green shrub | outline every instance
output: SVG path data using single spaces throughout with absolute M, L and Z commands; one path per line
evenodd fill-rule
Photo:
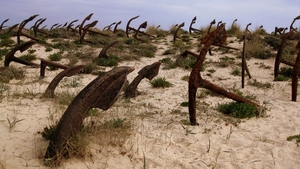
M 240 76 L 241 74 L 241 70 L 239 68 L 235 68 L 235 69 L 231 71 L 231 74 L 235 76 Z
M 9 47 L 13 45 L 14 43 L 14 42 L 11 38 L 10 40 L 10 35 L 6 33 L 2 34 L 0 36 L 0 45 L 1 47 L 5 46 Z
M 278 49 L 281 43 L 281 39 L 277 36 L 271 35 L 266 35 L 264 38 L 264 42 L 269 45 L 275 50 L 279 50 Z
M 108 67 L 116 66 L 118 65 L 118 61 L 121 59 L 117 56 L 115 55 L 110 55 L 109 58 L 97 58 L 96 60 L 96 64 L 100 66 L 110 66 Z
M 289 136 L 287 139 L 287 141 L 291 141 L 295 139 L 296 141 L 297 147 L 300 142 L 300 134 L 298 135 Z
M 6 48 L 2 48 L 4 49 L 0 49 L 0 61 L 4 55 L 5 57 L 9 52 L 10 51 Z
M 127 129 L 131 127 L 130 123 L 126 121 L 126 118 L 122 119 L 120 118 L 116 118 L 118 119 L 114 119 L 107 121 L 103 124 L 105 130 L 106 129 Z
M 250 118 L 256 116 L 258 113 L 258 109 L 254 106 L 248 103 L 231 102 L 231 103 L 220 104 L 217 106 L 217 110 L 227 115 L 238 118 Z
M 30 62 L 36 59 L 36 55 L 30 54 L 25 54 L 27 55 L 22 55 L 20 58 L 22 59 Z
M 13 67 L 8 67 L 10 68 L 6 68 L 4 71 L 0 71 L 0 82 L 5 83 L 10 83 L 8 82 L 12 79 L 22 79 L 25 77 L 25 73 L 24 70 L 21 69 L 19 70 Z
M 248 81 L 248 83 L 249 85 L 254 86 L 260 88 L 271 88 L 273 85 L 270 83 L 269 82 L 265 83 L 260 82 L 255 79 L 254 79 L 250 81 Z
M 171 87 L 172 85 L 171 83 L 166 80 L 166 78 L 162 77 L 158 77 L 160 78 L 156 78 L 151 81 L 150 80 L 150 85 L 151 83 L 152 87 L 157 88 L 162 88 Z
M 55 53 L 48 56 L 48 58 L 52 61 L 60 61 L 62 59 L 62 55 L 60 51 L 59 53 Z

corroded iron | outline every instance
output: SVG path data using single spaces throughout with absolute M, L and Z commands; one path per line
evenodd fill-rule
M 91 18 L 93 14 L 94 13 L 92 13 L 88 15 L 82 22 L 79 27 L 79 35 L 82 36 L 82 30 L 86 21 L 91 19 Z
M 45 70 L 47 66 L 58 68 L 64 69 L 68 69 L 70 67 L 65 65 L 64 65 L 54 62 L 49 61 L 42 59 L 41 58 L 40 71 L 40 77 L 45 77 Z
M 81 45 L 84 41 L 84 38 L 89 28 L 94 27 L 97 23 L 98 21 L 97 20 L 93 22 L 84 26 L 84 27 L 80 29 L 83 30 L 80 37 L 80 43 Z
M 161 66 L 161 62 L 159 61 L 149 65 L 148 65 L 143 68 L 138 72 L 138 76 L 135 77 L 135 78 L 129 85 L 126 89 L 125 94 L 126 97 L 129 98 L 137 96 L 139 93 L 138 89 L 137 91 L 137 86 L 138 86 L 142 79 L 147 78 L 148 80 L 152 80 L 154 77 L 158 75 L 160 64 Z
M 22 36 L 22 35 L 27 37 L 36 41 L 39 41 L 39 39 L 37 39 L 37 38 L 22 32 L 22 31 L 26 24 L 34 19 L 39 15 L 37 14 L 35 15 L 34 15 L 23 21 L 19 26 L 19 28 L 17 32 L 17 41 L 19 45 L 20 43 L 20 36 Z
M 292 101 L 295 101 L 296 103 L 297 98 L 297 94 L 298 80 L 298 76 L 300 72 L 300 40 L 299 40 L 296 47 L 298 50 L 298 54 L 293 68 L 292 83 Z
M 113 22 L 113 23 L 103 28 L 103 31 L 108 30 L 106 31 L 111 31 L 111 27 L 117 23 L 115 22 Z
M 120 21 L 116 23 L 114 28 L 113 33 L 116 33 L 118 25 L 122 24 L 121 23 L 121 21 Z
M 32 41 L 28 41 L 19 45 L 18 45 L 11 50 L 5 57 L 4 64 L 5 67 L 9 67 L 10 62 L 14 61 L 15 62 L 22 64 L 31 66 L 36 67 L 40 66 L 39 65 L 32 62 L 27 61 L 20 58 L 18 58 L 14 56 L 17 51 L 20 50 L 18 51 L 22 52 L 26 50 L 32 46 L 32 45 L 36 43 L 36 41 L 30 40 Z
M 64 70 L 55 76 L 55 77 L 50 83 L 45 91 L 45 93 L 43 95 L 44 97 L 49 98 L 54 98 L 55 96 L 54 92 L 57 86 L 61 80 L 65 77 L 70 77 L 78 73 L 82 70 L 84 66 L 83 65 L 80 65 L 76 66 L 70 67 Z
M 50 30 L 55 29 L 53 28 L 59 25 L 59 24 L 60 23 L 56 23 L 52 25 L 50 29 Z
M 37 37 L 37 33 L 40 33 L 48 35 L 50 34 L 41 29 L 39 29 L 39 27 L 46 19 L 45 17 L 44 19 L 42 18 L 38 20 L 37 20 L 34 25 L 33 28 L 34 33 L 35 37 Z
M 242 88 L 244 88 L 245 74 L 245 70 L 247 66 L 246 61 L 246 48 L 247 32 L 249 31 L 248 27 L 252 24 L 250 23 L 248 24 L 247 25 L 245 30 L 245 34 L 243 38 L 243 44 L 242 59 L 242 77 L 241 75 L 242 79 Z M 250 73 L 247 74 L 250 75 Z M 251 79 L 251 76 L 250 77 Z
M 136 29 L 132 27 L 130 27 L 130 25 L 131 21 L 138 18 L 139 16 L 140 15 L 136 16 L 132 18 L 127 22 L 126 29 L 126 35 L 129 39 L 129 33 L 130 31 L 134 31 L 135 33 L 134 37 L 136 38 L 137 37 L 137 33 L 139 33 L 147 36 L 154 37 L 156 36 L 151 35 L 139 30 L 141 28 L 146 28 L 147 26 L 147 21 L 142 23 L 139 27 L 140 28 Z
M 216 23 L 215 18 L 214 20 L 210 22 L 210 25 L 208 29 L 207 34 L 211 32 L 210 31 L 213 24 L 214 25 Z
M 78 21 L 78 19 L 71 21 L 67 27 L 67 32 L 70 28 L 72 31 L 75 31 L 75 29 L 71 27 L 75 26 L 74 25 L 74 23 Z
M 192 31 L 196 33 L 201 33 L 201 30 L 197 29 L 192 27 L 194 23 L 195 25 L 197 17 L 195 16 L 192 20 L 189 27 L 189 32 L 191 35 Z
M 117 99 L 124 86 L 128 74 L 134 70 L 134 68 L 125 66 L 123 67 L 118 67 L 108 72 L 103 75 L 99 76 L 87 85 L 73 100 L 64 113 L 60 120 L 56 126 L 54 131 L 50 139 L 50 142 L 44 157 L 47 163 L 59 163 L 58 158 L 61 157 L 69 158 L 68 149 L 69 147 L 67 143 L 69 139 L 75 136 L 82 128 L 84 120 L 89 109 L 94 108 L 99 108 L 105 110 L 109 109 L 114 103 Z
M 276 79 L 279 73 L 280 62 L 281 63 L 286 63 L 282 58 L 282 54 L 288 40 L 294 40 L 295 38 L 295 31 L 296 31 L 294 27 L 293 29 L 293 25 L 295 21 L 300 19 L 300 15 L 295 18 L 294 19 L 291 24 L 290 27 L 290 28 L 289 32 L 286 33 L 281 35 L 281 43 L 278 49 L 277 54 L 275 59 L 274 72 L 274 79 Z
M 225 89 L 215 85 L 206 80 L 202 79 L 200 72 L 201 68 L 202 68 L 205 57 L 210 47 L 217 37 L 220 36 L 222 37 L 223 34 L 226 34 L 225 25 L 226 24 L 221 24 L 219 27 L 207 35 L 206 36 L 204 45 L 198 57 L 189 77 L 188 91 L 189 97 L 189 112 L 190 124 L 193 125 L 198 125 L 197 121 L 196 120 L 196 97 L 197 89 L 198 87 L 202 87 L 229 98 L 239 102 L 245 102 L 253 105 L 257 107 L 262 108 L 259 105 L 240 96 Z M 200 43 L 203 44 L 203 42 Z
M 180 28 L 181 28 L 186 24 L 184 22 L 179 25 L 178 26 L 175 31 L 173 37 L 173 42 L 175 42 L 177 37 L 177 34 Z
M 3 27 L 4 23 L 6 23 L 9 19 L 9 18 L 5 20 L 1 23 L 0 28 L 0 30 L 2 30 L 4 26 Z
M 127 22 L 126 29 L 126 35 L 128 39 L 129 37 L 129 31 L 134 30 L 136 30 L 132 27 L 130 27 L 130 25 L 131 21 L 138 18 L 139 16 L 139 15 L 132 18 Z
M 98 58 L 108 58 L 109 55 L 107 54 L 107 50 L 111 47 L 119 43 L 121 41 L 118 40 L 116 41 L 115 41 L 103 47 L 103 48 L 100 53 L 99 52 Z
M 238 20 L 236 19 L 232 22 L 231 27 L 231 28 L 236 24 L 234 23 Z
M 140 31 L 141 28 L 146 29 L 147 25 L 147 21 L 146 21 L 142 23 L 135 32 L 134 37 L 136 39 L 142 40 L 138 37 L 138 33 L 142 31 Z

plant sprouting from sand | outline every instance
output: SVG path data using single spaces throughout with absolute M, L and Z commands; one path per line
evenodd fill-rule
M 7 120 L 9 125 L 9 131 L 11 132 L 13 128 L 14 128 L 16 124 L 24 120 L 25 119 L 20 119 L 20 120 L 16 118 L 15 118 L 11 121 L 7 116 Z
M 167 81 L 165 77 L 160 77 L 156 78 L 151 81 L 150 80 L 150 85 L 151 83 L 152 87 L 157 88 L 165 88 L 170 87 L 173 85 L 168 81 Z

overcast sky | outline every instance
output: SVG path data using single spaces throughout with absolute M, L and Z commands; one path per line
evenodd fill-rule
M 35 14 L 40 14 L 37 18 L 26 25 L 27 28 L 32 26 L 38 18 L 48 18 L 41 27 L 47 25 L 48 28 L 57 23 L 63 24 L 79 18 L 75 25 L 80 24 L 83 19 L 92 12 L 93 14 L 91 20 L 86 23 L 98 20 L 97 28 L 102 29 L 106 26 L 114 22 L 122 21 L 118 28 L 125 29 L 127 23 L 129 19 L 140 14 L 140 17 L 132 21 L 132 26 L 136 27 L 144 21 L 148 21 L 148 25 L 160 26 L 167 31 L 174 24 L 185 22 L 185 27 L 182 27 L 187 30 L 193 17 L 197 16 L 197 20 L 193 27 L 198 28 L 206 26 L 213 20 L 226 22 L 229 28 L 234 19 L 238 19 L 237 23 L 244 29 L 248 23 L 253 23 L 249 28 L 253 30 L 261 25 L 270 33 L 274 30 L 275 26 L 280 27 L 289 27 L 294 18 L 300 15 L 300 0 L 205 0 L 207 1 L 199 0 L 0 0 L 0 24 L 6 19 L 10 19 L 4 26 L 11 26 L 22 21 Z M 299 29 L 300 25 L 300 20 L 295 22 L 294 26 Z

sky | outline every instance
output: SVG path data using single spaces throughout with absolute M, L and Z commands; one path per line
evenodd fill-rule
M 93 13 L 92 19 L 85 23 L 91 23 L 92 21 L 99 20 L 95 27 L 102 29 L 114 22 L 123 21 L 117 28 L 125 30 L 126 25 L 130 18 L 139 15 L 139 17 L 131 22 L 130 26 L 136 28 L 145 21 L 150 25 L 156 26 L 160 25 L 162 29 L 169 30 L 173 25 L 185 22 L 183 29 L 188 30 L 192 20 L 196 15 L 197 19 L 193 27 L 198 29 L 209 25 L 212 20 L 226 22 L 227 28 L 231 25 L 234 20 L 237 19 L 237 24 L 244 30 L 248 23 L 252 23 L 249 29 L 254 30 L 262 25 L 266 31 L 270 33 L 277 27 L 289 27 L 294 18 L 300 15 L 300 0 L 205 0 L 116 0 L 0 0 L 0 24 L 6 19 L 10 19 L 3 25 L 10 26 L 19 23 L 35 14 L 40 14 L 35 19 L 27 24 L 24 28 L 30 28 L 39 18 L 48 18 L 40 27 L 47 25 L 48 29 L 55 23 L 63 24 L 67 22 L 69 23 L 74 20 L 79 19 L 74 25 L 80 24 L 86 16 Z M 300 20 L 295 22 L 294 27 L 300 28 Z

